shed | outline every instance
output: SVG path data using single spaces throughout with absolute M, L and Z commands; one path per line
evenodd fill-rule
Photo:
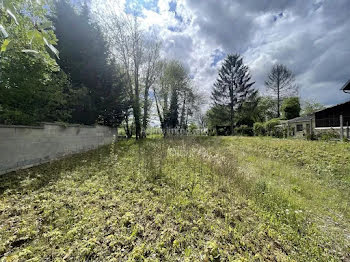
M 287 121 L 287 123 L 289 130 L 289 135 L 297 137 L 303 137 L 312 133 L 313 132 L 314 124 L 314 118 L 315 118 L 314 114 L 308 114 L 310 115 L 301 116 Z

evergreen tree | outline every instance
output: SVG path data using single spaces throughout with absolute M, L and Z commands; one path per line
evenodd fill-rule
M 252 87 L 255 82 L 251 82 L 251 76 L 248 67 L 243 63 L 243 59 L 238 53 L 233 55 L 228 55 L 219 71 L 217 80 L 216 81 L 212 93 L 212 98 L 214 102 L 215 106 L 227 107 L 229 112 L 230 133 L 233 134 L 234 124 L 234 113 L 237 108 L 251 95 L 254 90 Z
M 122 77 L 117 71 L 115 63 L 109 61 L 108 56 L 108 47 L 98 26 L 91 21 L 88 5 L 84 4 L 80 7 L 79 14 L 68 1 L 63 0 L 55 2 L 56 10 L 56 15 L 53 19 L 55 30 L 58 40 L 58 49 L 60 53 L 60 59 L 58 63 L 63 70 L 68 74 L 78 97 L 74 106 L 72 116 L 72 121 L 76 123 L 93 124 L 97 122 L 108 125 L 117 125 L 123 117 L 122 112 L 123 108 L 121 95 L 124 91 L 124 83 Z

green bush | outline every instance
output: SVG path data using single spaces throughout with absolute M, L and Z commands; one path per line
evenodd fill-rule
M 286 128 L 281 127 L 279 126 L 275 126 L 272 132 L 272 136 L 279 138 L 283 138 L 286 137 L 287 133 L 287 132 Z
M 319 139 L 323 141 L 329 141 L 333 139 L 338 139 L 340 138 L 340 134 L 338 132 L 333 129 L 329 130 L 328 130 L 321 132 L 323 133 L 318 134 Z
M 265 127 L 264 124 L 265 123 L 257 122 L 255 123 L 254 123 L 253 127 L 253 131 L 255 136 L 264 136 L 266 133 Z
M 235 130 L 234 130 L 236 134 L 244 136 L 253 136 L 253 128 L 246 125 L 242 125 L 240 126 L 235 128 Z
M 272 119 L 268 121 L 265 124 L 265 128 L 267 135 L 272 136 L 277 136 L 277 134 L 275 130 L 275 127 L 280 124 L 280 120 L 278 119 Z

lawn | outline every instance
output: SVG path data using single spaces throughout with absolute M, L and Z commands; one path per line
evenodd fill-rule
M 350 144 L 264 138 L 232 137 L 189 137 L 172 139 L 153 138 L 138 142 L 132 140 L 119 142 L 115 145 L 101 148 L 37 167 L 0 176 L 0 261 L 227 261 L 350 261 Z

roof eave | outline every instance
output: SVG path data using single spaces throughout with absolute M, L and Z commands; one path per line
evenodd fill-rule
M 341 89 L 342 91 L 346 93 L 350 93 L 350 80 L 348 80 Z

